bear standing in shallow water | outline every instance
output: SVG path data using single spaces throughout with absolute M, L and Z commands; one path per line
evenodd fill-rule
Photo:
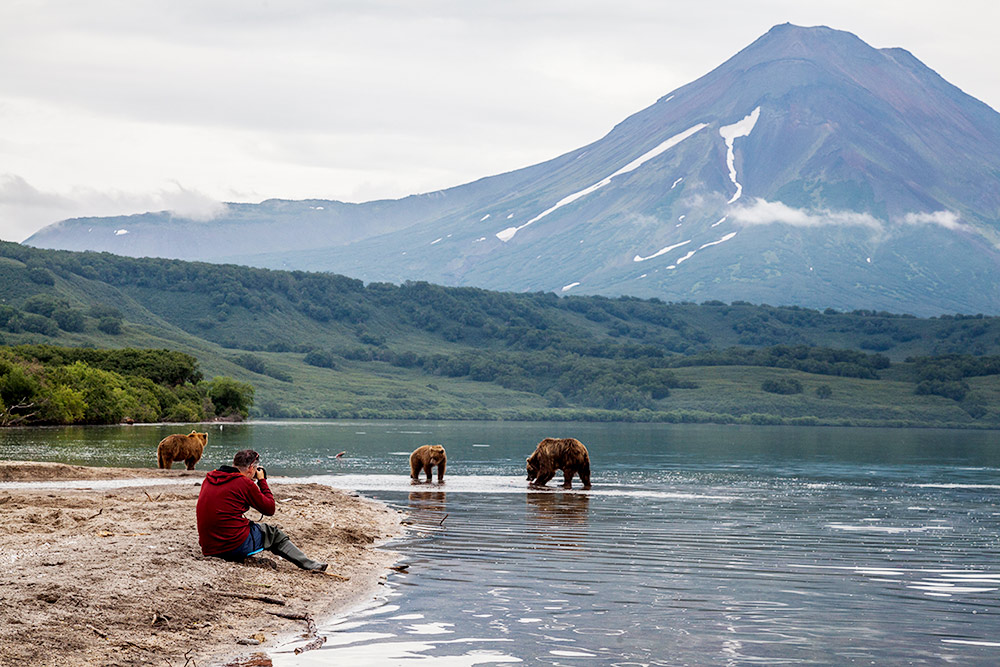
M 207 442 L 207 433 L 199 433 L 193 430 L 189 435 L 172 434 L 160 441 L 157 452 L 159 468 L 169 469 L 175 461 L 184 461 L 188 470 L 193 470 L 196 464 L 201 458 Z
M 538 444 L 535 451 L 526 461 L 527 480 L 536 486 L 543 486 L 553 478 L 556 470 L 562 470 L 564 474 L 563 488 L 571 488 L 573 475 L 578 473 L 584 489 L 591 489 L 589 452 L 580 441 L 573 438 L 558 439 L 546 438 Z
M 428 484 L 432 481 L 432 468 L 437 465 L 438 479 L 438 483 L 442 483 L 445 473 L 447 457 L 444 447 L 440 445 L 425 445 L 416 449 L 410 456 L 411 477 L 415 482 L 419 482 L 419 474 L 422 469 L 426 475 Z

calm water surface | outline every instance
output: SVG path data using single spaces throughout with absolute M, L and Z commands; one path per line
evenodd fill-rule
M 203 469 L 228 461 L 235 449 L 250 447 L 262 452 L 269 474 L 308 477 L 375 497 L 409 513 L 410 533 L 391 545 L 402 554 L 408 573 L 392 575 L 377 601 L 326 624 L 327 645 L 297 656 L 286 650 L 273 654 L 276 666 L 543 664 L 547 665 L 1000 664 L 1000 433 L 949 431 L 597 424 L 404 422 L 290 422 L 211 427 Z M 132 427 L 5 430 L 0 433 L 0 457 L 125 466 L 154 466 L 156 441 L 178 427 Z M 592 491 L 527 491 L 523 475 L 524 459 L 544 436 L 580 437 L 589 447 L 595 474 Z M 440 443 L 449 451 L 446 484 L 409 484 L 407 456 L 418 445 Z

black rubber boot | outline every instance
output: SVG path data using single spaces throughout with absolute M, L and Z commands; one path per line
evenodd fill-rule
M 278 528 L 264 523 L 258 523 L 263 535 L 263 548 L 293 563 L 302 569 L 321 572 L 327 570 L 327 564 L 316 561 L 309 558 L 291 542 L 288 536 Z

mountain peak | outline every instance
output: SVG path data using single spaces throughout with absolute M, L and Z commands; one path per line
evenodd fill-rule
M 801 26 L 787 22 L 774 26 L 766 33 L 750 45 L 771 44 L 797 44 L 802 43 L 812 45 L 820 43 L 830 43 L 851 44 L 868 48 L 872 48 L 851 32 L 834 29 L 826 25 L 810 26 Z
M 777 25 L 730 59 L 722 66 L 735 65 L 745 69 L 771 61 L 780 60 L 799 59 L 838 69 L 850 68 L 861 60 L 873 61 L 879 58 L 879 52 L 852 33 L 823 26 L 806 27 L 785 23 Z

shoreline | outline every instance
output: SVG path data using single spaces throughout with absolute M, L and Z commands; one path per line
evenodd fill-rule
M 302 638 L 303 631 L 358 606 L 374 596 L 397 555 L 381 546 L 403 532 L 398 512 L 377 501 L 315 483 L 300 483 L 291 478 L 270 479 L 278 510 L 265 521 L 280 525 L 309 556 L 329 563 L 328 575 L 306 572 L 266 552 L 252 564 L 238 564 L 200 555 L 194 516 L 197 497 L 204 471 L 88 467 L 51 463 L 0 461 L 0 510 L 4 515 L 0 546 L 0 665 L 133 665 L 138 664 L 271 665 L 268 653 L 288 650 L 315 637 Z M 21 485 L 16 482 L 43 482 L 45 487 Z M 251 509 L 251 520 L 261 518 Z

